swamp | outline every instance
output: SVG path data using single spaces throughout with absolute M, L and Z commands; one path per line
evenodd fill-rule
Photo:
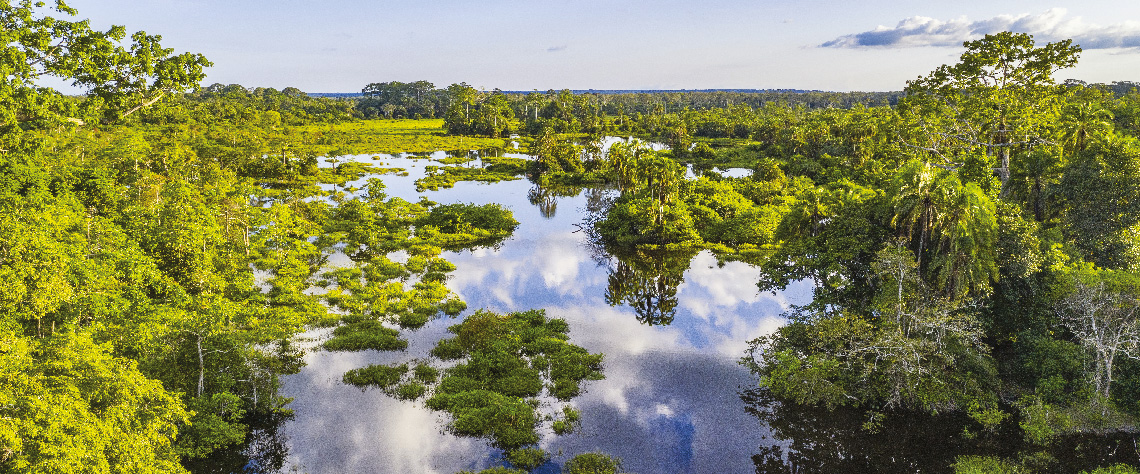
M 463 82 L 438 89 L 430 81 L 368 83 L 356 97 L 322 97 L 288 89 L 204 83 L 205 56 L 162 48 L 158 36 L 94 30 L 65 4 L 4 3 L 6 80 L 0 88 L 0 440 L 0 472 L 251 473 L 412 472 L 526 474 L 758 472 L 1136 473 L 1140 460 L 1140 97 L 1134 83 L 1057 82 L 1053 75 L 1076 65 L 1083 49 L 1072 41 L 1036 42 L 1030 34 L 1004 31 L 966 42 L 958 60 L 883 93 L 779 91 L 600 92 L 479 90 Z M 46 75 L 88 88 L 86 95 L 67 95 L 38 81 Z

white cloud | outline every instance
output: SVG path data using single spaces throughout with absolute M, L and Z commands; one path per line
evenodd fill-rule
M 879 26 L 873 30 L 842 36 L 819 45 L 826 48 L 860 48 L 873 47 L 888 48 L 932 46 L 939 47 L 956 47 L 967 41 L 979 39 L 985 35 L 1005 31 L 1032 34 L 1039 43 L 1072 39 L 1084 49 L 1140 48 L 1140 22 L 1130 21 L 1104 26 L 1085 22 L 1081 17 L 1070 17 L 1064 8 L 1053 8 L 1039 14 L 1001 15 L 988 19 L 972 21 L 965 17 L 949 20 L 918 16 L 903 19 L 894 27 Z

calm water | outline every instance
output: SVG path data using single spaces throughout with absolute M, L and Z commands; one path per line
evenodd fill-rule
M 710 253 L 616 258 L 591 246 L 581 227 L 587 211 L 606 191 L 588 190 L 578 193 L 538 192 L 526 179 L 492 184 L 460 182 L 452 189 L 417 194 L 413 183 L 432 162 L 382 155 L 339 158 L 408 169 L 410 177 L 382 176 L 388 194 L 416 202 L 421 195 L 440 203 L 504 203 L 521 223 L 513 237 L 496 248 L 444 254 L 458 267 L 447 283 L 471 308 L 504 312 L 543 307 L 549 317 L 565 318 L 571 326 L 571 341 L 593 352 L 605 353 L 604 380 L 584 383 L 584 393 L 570 403 L 582 412 L 582 429 L 565 437 L 546 432 L 540 445 L 555 457 L 538 472 L 557 473 L 562 462 L 579 453 L 598 450 L 621 458 L 626 472 L 641 473 L 836 472 L 944 472 L 957 454 L 1004 454 L 1017 447 L 1017 441 L 959 443 L 961 420 L 919 425 L 896 418 L 879 433 L 863 432 L 861 415 L 781 408 L 754 391 L 755 377 L 737 363 L 750 339 L 772 332 L 784 322 L 779 315 L 791 304 L 807 303 L 811 286 L 803 282 L 776 294 L 757 291 L 758 269 L 735 261 L 720 266 Z M 367 365 L 422 358 L 460 317 L 437 319 L 418 331 L 403 331 L 411 344 L 405 353 L 309 351 L 302 372 L 283 378 L 282 396 L 292 397 L 293 417 L 259 430 L 245 454 L 254 453 L 259 462 L 237 461 L 248 472 L 293 472 L 326 473 L 365 472 L 449 473 L 500 465 L 499 452 L 489 448 L 485 440 L 457 437 L 445 432 L 446 417 L 423 407 L 423 401 L 401 402 L 376 390 L 362 390 L 339 382 L 345 371 Z M 1135 452 L 1132 437 L 1095 445 L 1105 452 Z M 625 303 L 654 301 L 650 308 Z M 317 340 L 326 330 L 308 333 Z
M 520 224 L 513 237 L 496 248 L 445 254 L 458 268 L 447 283 L 472 309 L 483 308 L 499 312 L 543 308 L 550 317 L 566 318 L 571 327 L 571 341 L 591 351 L 605 353 L 605 380 L 585 383 L 585 392 L 571 403 L 582 412 L 582 430 L 566 436 L 545 435 L 541 445 L 560 463 L 574 454 L 599 450 L 621 458 L 626 469 L 633 472 L 753 472 L 752 456 L 768 433 L 741 401 L 740 391 L 754 385 L 754 377 L 736 363 L 749 340 L 772 331 L 784 322 L 779 316 L 789 303 L 804 303 L 810 296 L 810 288 L 803 284 L 780 294 L 758 292 L 758 270 L 740 262 L 719 266 L 711 253 L 698 253 L 688 265 L 679 257 L 683 279 L 675 288 L 676 308 L 670 325 L 649 325 L 631 306 L 607 304 L 606 294 L 619 262 L 591 247 L 580 228 L 590 199 L 598 199 L 599 191 L 588 190 L 575 196 L 549 196 L 538 206 L 527 199 L 534 185 L 525 180 L 489 184 L 461 182 L 451 189 L 416 194 L 413 182 L 431 162 L 381 155 L 379 161 L 366 156 L 341 158 L 409 169 L 410 177 L 382 176 L 389 195 L 415 201 L 422 195 L 440 203 L 501 203 L 511 209 Z M 287 453 L 285 470 L 318 473 L 353 472 L 451 472 L 497 465 L 499 455 L 482 440 L 457 437 L 444 432 L 446 418 L 416 402 L 400 402 L 376 390 L 362 390 L 339 382 L 344 371 L 369 364 L 423 357 L 458 319 L 443 318 L 407 335 L 411 346 L 404 353 L 357 353 L 311 352 L 305 357 L 306 367 L 298 374 L 283 378 L 282 396 L 292 397 L 295 416 L 278 429 Z

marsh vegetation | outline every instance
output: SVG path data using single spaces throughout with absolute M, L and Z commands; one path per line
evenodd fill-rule
M 304 443 L 343 425 L 385 428 L 375 442 L 401 443 L 400 420 L 438 420 L 430 432 L 405 435 L 428 450 L 381 462 L 489 472 L 739 471 L 1136 472 L 1140 382 L 1140 94 L 1128 84 L 1055 83 L 1055 74 L 1076 64 L 1081 48 L 1067 41 L 1038 46 L 1028 34 L 1000 33 L 967 43 L 961 60 L 908 83 L 901 93 L 515 94 L 422 82 L 369 84 L 360 99 L 311 98 L 302 92 L 217 84 L 201 88 L 205 57 L 162 49 L 157 36 L 94 31 L 60 3 L 53 13 L 27 1 L 0 7 L 6 26 L 0 143 L 0 407 L 0 470 L 7 472 L 208 472 L 352 469 L 353 455 L 312 456 L 312 444 L 371 452 L 350 443 Z M 77 98 L 38 85 L 42 75 L 75 82 L 92 92 Z

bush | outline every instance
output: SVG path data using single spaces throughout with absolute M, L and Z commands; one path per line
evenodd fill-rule
M 410 382 L 399 385 L 394 392 L 397 399 L 404 400 L 414 400 L 420 398 L 426 393 L 427 387 L 419 382 Z
M 562 471 L 566 474 L 617 474 L 620 469 L 620 460 L 602 453 L 594 453 L 580 454 L 567 461 Z
M 335 329 L 333 333 L 334 337 L 324 342 L 323 347 L 333 351 L 355 351 L 368 350 L 389 351 L 406 349 L 408 344 L 406 340 L 399 339 L 397 330 L 385 327 L 379 321 L 371 320 L 363 320 L 344 325 Z
M 506 454 L 506 458 L 512 466 L 529 471 L 533 470 L 546 463 L 549 458 L 548 454 L 543 450 L 538 448 L 522 448 L 509 451 Z
M 955 474 L 1021 474 L 1027 472 L 1019 466 L 995 457 L 985 456 L 959 456 L 956 461 L 952 466 Z
M 363 368 L 350 370 L 344 374 L 342 379 L 344 383 L 360 387 L 374 386 L 382 388 L 387 388 L 399 383 L 402 377 L 408 370 L 408 366 L 405 364 L 398 366 L 372 365 Z

